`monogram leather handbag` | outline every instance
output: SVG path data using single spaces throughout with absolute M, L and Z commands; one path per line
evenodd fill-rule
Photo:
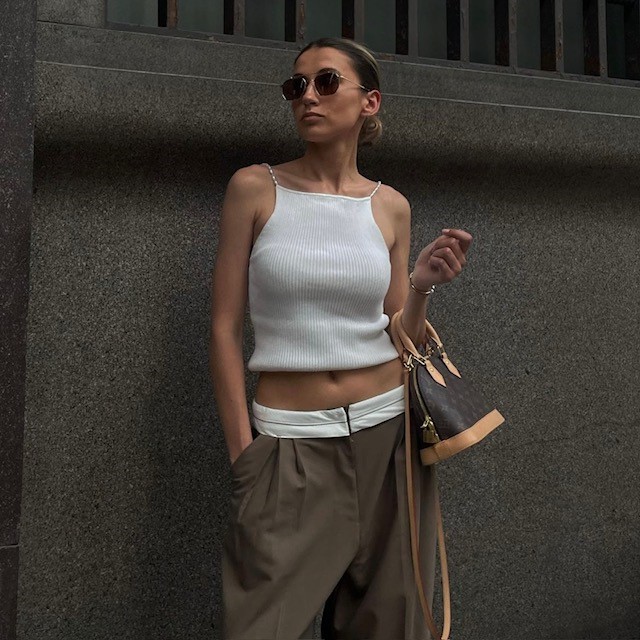
M 425 596 L 420 572 L 415 500 L 412 472 L 412 445 L 415 440 L 420 463 L 426 466 L 444 460 L 477 443 L 505 421 L 501 413 L 484 399 L 461 374 L 449 358 L 437 333 L 425 318 L 426 334 L 423 342 L 418 349 L 402 326 L 402 309 L 393 315 L 390 325 L 391 337 L 405 368 L 405 439 L 407 488 L 412 556 L 415 580 L 425 620 L 434 640 L 448 640 L 451 622 L 449 585 L 443 525 L 439 497 L 436 484 L 436 508 L 439 550 L 443 591 L 443 631 L 438 632 Z

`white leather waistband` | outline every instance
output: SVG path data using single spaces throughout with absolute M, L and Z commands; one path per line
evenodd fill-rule
M 356 431 L 379 424 L 404 412 L 404 384 L 383 393 L 346 406 L 322 410 L 304 411 L 272 408 L 259 404 L 254 400 L 252 404 L 253 425 L 259 433 L 276 437 L 294 438 L 311 437 L 334 437 L 347 436 Z

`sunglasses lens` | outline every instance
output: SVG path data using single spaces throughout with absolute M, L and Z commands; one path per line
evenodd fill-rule
M 306 87 L 306 82 L 304 78 L 301 77 L 297 78 L 291 78 L 285 81 L 282 85 L 282 94 L 286 100 L 292 100 L 300 98 L 303 94 Z
M 339 85 L 340 79 L 338 74 L 334 72 L 326 72 L 316 76 L 314 82 L 317 93 L 324 96 L 336 93 Z M 283 97 L 288 100 L 295 100 L 302 97 L 307 87 L 307 79 L 302 76 L 287 79 L 281 86 Z
M 317 75 L 315 79 L 315 85 L 317 90 L 320 95 L 330 95 L 336 93 L 339 85 L 339 76 L 333 72 L 328 72 Z

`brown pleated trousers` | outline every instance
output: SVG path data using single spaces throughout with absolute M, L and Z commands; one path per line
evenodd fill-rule
M 223 609 L 224 640 L 262 640 L 311 638 L 315 616 L 322 610 L 322 635 L 323 639 L 430 640 L 431 636 L 424 621 L 413 576 L 405 474 L 404 413 L 379 424 L 342 437 L 282 438 L 259 434 L 232 464 L 231 515 L 223 546 L 222 569 Z M 413 442 L 413 468 L 420 533 L 420 556 L 426 595 L 430 604 L 433 598 L 436 551 L 435 491 L 437 479 L 435 467 L 422 467 Z

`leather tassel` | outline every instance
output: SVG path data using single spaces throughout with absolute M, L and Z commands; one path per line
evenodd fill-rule
M 458 370 L 448 357 L 446 352 L 442 351 L 441 358 L 448 370 L 459 378 L 461 379 L 462 377 Z
M 434 380 L 436 382 L 442 386 L 446 388 L 446 383 L 442 375 L 427 358 L 426 363 L 426 368 L 429 373 Z

